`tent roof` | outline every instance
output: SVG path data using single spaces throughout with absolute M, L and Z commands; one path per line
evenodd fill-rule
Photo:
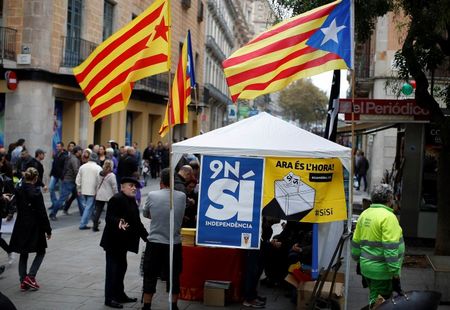
M 172 145 L 173 154 L 189 153 L 228 156 L 296 157 L 311 158 L 329 158 L 334 157 L 339 158 L 348 170 L 350 166 L 351 149 L 335 143 L 297 127 L 289 123 L 267 113 L 263 112 L 262 113 L 232 124 L 183 141 Z

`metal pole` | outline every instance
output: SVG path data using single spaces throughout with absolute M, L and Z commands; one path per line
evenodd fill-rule
M 169 68 L 168 75 L 168 85 L 169 92 L 168 107 L 167 111 L 168 111 L 169 140 L 169 151 L 170 157 L 169 161 L 170 165 L 170 198 L 169 202 L 170 212 L 169 242 L 170 251 L 169 258 L 170 267 L 169 278 L 170 283 L 169 292 L 169 310 L 172 310 L 172 306 L 173 278 L 173 253 L 174 241 L 173 237 L 174 227 L 174 212 L 173 208 L 174 174 L 174 170 L 175 165 L 173 162 L 173 158 L 172 143 L 173 139 L 172 120 L 173 110 L 172 101 L 171 72 Z
M 195 85 L 194 89 L 195 107 L 196 114 L 197 126 L 198 129 L 196 133 L 193 134 L 198 135 L 199 135 L 201 131 L 201 121 L 200 123 L 201 117 L 199 116 L 198 109 L 198 105 L 199 101 L 198 94 L 197 85 Z M 203 111 L 203 108 L 202 109 Z

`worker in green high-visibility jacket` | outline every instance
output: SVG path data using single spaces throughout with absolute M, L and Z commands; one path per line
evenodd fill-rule
M 373 306 L 379 295 L 386 299 L 390 297 L 393 291 L 401 291 L 399 278 L 405 249 L 403 240 L 402 231 L 397 218 L 394 213 L 393 196 L 392 186 L 385 184 L 376 185 L 371 194 L 372 205 L 362 213 L 358 220 L 352 241 L 352 256 L 356 261 L 360 263 L 361 273 L 366 279 L 370 291 L 369 298 L 369 305 Z

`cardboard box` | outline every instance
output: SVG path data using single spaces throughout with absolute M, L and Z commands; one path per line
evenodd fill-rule
M 225 306 L 229 289 L 230 289 L 231 283 L 230 281 L 226 281 L 206 280 L 204 286 L 204 305 L 209 306 Z
M 181 231 L 182 246 L 193 246 L 195 245 L 196 233 L 196 229 L 194 228 L 182 228 Z
M 310 281 L 299 283 L 296 280 L 292 275 L 288 275 L 285 279 L 287 282 L 297 287 L 297 310 L 303 310 L 308 309 L 308 304 L 312 295 L 316 281 Z M 339 302 L 343 310 L 344 300 L 344 287 L 345 275 L 342 273 L 337 273 L 335 282 L 332 294 L 332 298 Z M 330 273 L 327 278 L 322 289 L 321 297 L 328 298 L 329 293 L 331 288 L 332 280 L 332 274 Z

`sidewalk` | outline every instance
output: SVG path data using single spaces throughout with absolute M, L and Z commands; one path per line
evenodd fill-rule
M 102 309 L 111 309 L 104 306 L 104 281 L 105 259 L 104 251 L 99 245 L 101 234 L 90 231 L 79 231 L 78 226 L 79 222 L 78 209 L 75 204 L 71 209 L 72 216 L 58 215 L 58 221 L 51 223 L 54 228 L 52 238 L 49 242 L 46 256 L 37 277 L 38 282 L 41 286 L 41 290 L 34 292 L 20 292 L 19 287 L 17 266 L 18 258 L 0 277 L 0 291 L 11 299 L 18 309 L 37 309 L 48 310 L 83 309 L 87 310 Z M 431 268 L 420 269 L 404 268 L 402 275 L 402 285 L 405 290 L 420 289 L 432 289 L 433 275 Z M 128 253 L 128 269 L 125 280 L 125 287 L 128 295 L 134 297 L 141 297 L 142 279 L 139 274 L 139 266 L 141 254 Z M 352 261 L 350 275 L 348 309 L 359 309 L 367 304 L 368 290 L 361 287 L 360 278 L 355 272 L 355 266 Z M 267 310 L 292 310 L 296 308 L 285 295 L 285 291 L 280 289 L 271 289 L 261 286 L 260 294 L 267 297 Z M 152 307 L 155 310 L 168 309 L 167 297 L 164 284 L 159 283 Z M 179 301 L 179 308 L 185 310 L 208 310 L 221 309 L 217 307 L 206 307 L 200 302 Z M 143 201 L 148 191 L 159 188 L 159 182 L 152 179 L 142 192 Z M 431 249 L 406 249 L 411 254 L 431 253 Z M 139 302 L 124 305 L 126 309 L 139 309 L 143 306 Z M 226 307 L 226 309 L 249 309 L 236 303 Z M 5 264 L 7 260 L 6 253 L 0 253 L 0 264 Z M 150 221 L 142 217 L 144 223 L 147 228 Z M 5 240 L 9 241 L 9 235 L 4 235 Z M 441 305 L 440 309 L 450 309 Z M 144 245 L 141 241 L 141 252 Z M 48 203 L 48 193 L 45 198 Z
M 102 232 L 95 233 L 90 230 L 82 231 L 78 230 L 79 222 L 78 209 L 75 202 L 70 209 L 71 215 L 58 214 L 58 221 L 51 222 L 53 229 L 52 237 L 49 241 L 46 256 L 36 278 L 41 287 L 39 291 L 20 292 L 17 267 L 18 261 L 18 254 L 15 261 L 0 277 L 0 291 L 11 299 L 18 309 L 49 310 L 83 309 L 87 310 L 100 309 L 112 309 L 104 306 L 105 253 L 99 245 Z M 142 287 L 142 279 L 139 273 L 139 267 L 141 254 L 128 253 L 128 268 L 125 279 L 125 288 L 128 295 L 140 298 Z M 285 292 L 281 290 L 262 287 L 260 294 L 268 297 L 266 309 L 279 309 L 292 310 L 296 307 L 284 296 Z M 159 310 L 168 309 L 168 296 L 165 292 L 165 284 L 160 281 L 152 305 L 152 309 Z M 190 302 L 179 300 L 179 308 L 183 310 L 213 310 L 219 308 L 203 306 L 202 302 Z M 149 191 L 159 188 L 159 181 L 152 179 L 142 191 L 143 202 Z M 140 300 L 136 303 L 124 304 L 125 309 L 142 309 Z M 7 258 L 5 253 L 0 253 L 0 264 L 7 264 Z M 232 304 L 226 309 L 242 309 L 241 304 Z M 142 218 L 144 225 L 148 227 L 149 219 Z M 46 205 L 50 206 L 48 194 L 45 194 Z M 3 235 L 4 239 L 9 242 L 9 235 Z M 144 247 L 143 242 L 140 243 L 140 252 Z M 29 266 L 34 255 L 30 255 Z M 99 227 L 103 231 L 103 224 Z

